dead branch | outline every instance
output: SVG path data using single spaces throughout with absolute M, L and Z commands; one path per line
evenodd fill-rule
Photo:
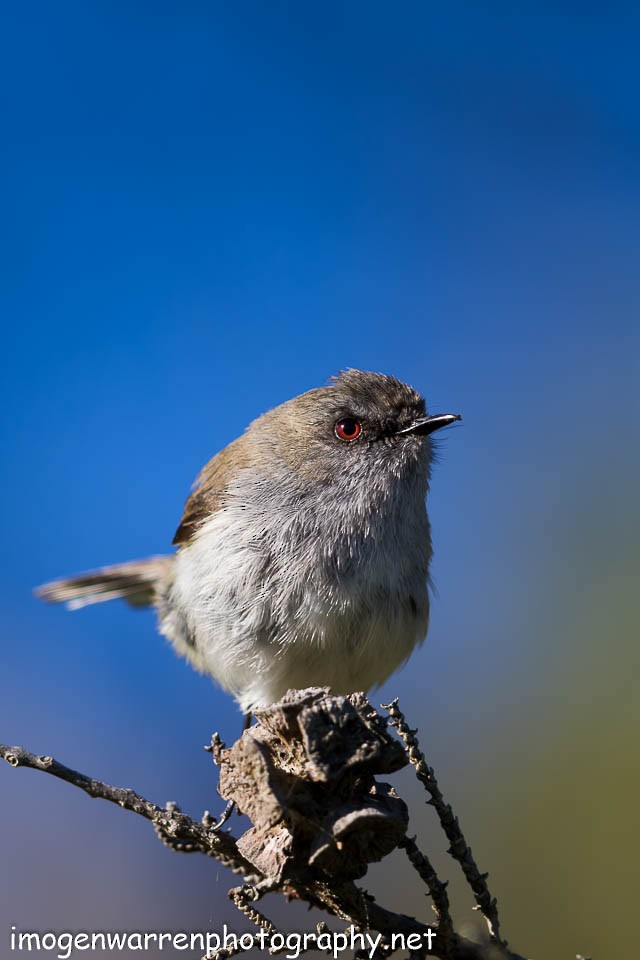
M 199 823 L 180 811 L 175 803 L 161 808 L 129 789 L 113 787 L 71 769 L 46 756 L 38 756 L 18 747 L 0 746 L 0 756 L 14 767 L 25 766 L 56 776 L 95 797 L 115 803 L 150 820 L 161 842 L 179 852 L 199 852 L 218 860 L 245 878 L 229 895 L 240 911 L 270 938 L 277 933 L 274 924 L 254 906 L 267 893 L 275 892 L 299 899 L 338 918 L 360 933 L 370 931 L 383 937 L 375 954 L 382 959 L 394 952 L 394 935 L 418 934 L 422 946 L 411 951 L 411 958 L 439 957 L 448 960 L 524 960 L 500 937 L 496 900 L 492 898 L 450 807 L 444 802 L 435 777 L 395 701 L 389 707 L 390 721 L 379 715 L 361 693 L 346 697 L 331 696 L 327 689 L 312 688 L 304 691 L 292 691 L 280 702 L 257 714 L 257 721 L 228 749 L 215 734 L 209 748 L 220 771 L 219 792 L 247 815 L 253 825 L 239 838 L 212 828 L 213 820 L 207 812 Z M 453 857 L 458 861 L 490 928 L 485 943 L 474 943 L 456 932 L 444 883 L 425 854 L 407 834 L 409 811 L 392 786 L 377 777 L 394 773 L 410 761 L 436 809 Z M 432 924 L 387 910 L 355 882 L 364 876 L 370 863 L 381 859 L 398 847 L 403 850 L 432 898 L 436 919 Z M 213 954 L 209 960 L 224 960 L 232 954 L 227 949 Z M 428 930 L 433 930 L 431 950 L 426 947 Z M 400 742 L 391 735 L 389 724 L 397 728 Z
M 20 747 L 11 747 L 0 744 L 0 757 L 14 767 L 26 767 L 44 772 L 78 787 L 93 798 L 103 799 L 138 814 L 151 821 L 163 840 L 176 849 L 186 848 L 203 853 L 219 861 L 236 873 L 240 873 L 250 879 L 255 879 L 257 874 L 238 852 L 235 840 L 228 833 L 217 833 L 196 822 L 181 812 L 175 804 L 169 804 L 163 809 L 140 796 L 131 789 L 114 787 L 78 772 L 60 763 L 50 756 L 37 756 Z
M 418 778 L 431 798 L 426 802 L 434 807 L 450 846 L 448 851 L 460 865 L 467 881 L 472 890 L 478 906 L 487 922 L 491 936 L 498 943 L 506 947 L 506 942 L 500 938 L 497 902 L 491 895 L 486 882 L 489 875 L 480 873 L 459 824 L 449 804 L 445 802 L 434 773 L 421 750 L 416 735 L 417 731 L 409 727 L 396 699 L 390 704 L 382 707 L 389 712 L 391 726 L 395 727 L 405 747 L 410 762 L 414 767 Z

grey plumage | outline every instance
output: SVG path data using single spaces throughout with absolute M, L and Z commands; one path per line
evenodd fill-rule
M 365 689 L 381 682 L 406 659 L 426 634 L 429 614 L 428 578 L 432 547 L 425 503 L 430 474 L 431 444 L 429 433 L 457 417 L 428 418 L 423 399 L 411 388 L 392 377 L 349 370 L 322 387 L 290 400 L 254 421 L 244 434 L 209 462 L 200 475 L 175 536 L 179 549 L 175 555 L 120 565 L 50 584 L 39 590 L 42 598 L 78 606 L 123 596 L 132 605 L 155 605 L 161 631 L 189 661 L 235 695 L 245 712 L 275 700 L 291 687 L 328 684 L 336 693 Z

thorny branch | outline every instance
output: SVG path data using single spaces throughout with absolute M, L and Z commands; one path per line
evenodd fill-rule
M 396 699 L 392 703 L 381 707 L 389 712 L 391 726 L 395 727 L 405 746 L 410 763 L 414 766 L 418 778 L 430 796 L 427 802 L 434 807 L 450 846 L 448 852 L 459 862 L 468 883 L 472 890 L 478 906 L 487 922 L 491 936 L 504 947 L 507 943 L 500 938 L 497 901 L 491 897 L 486 881 L 489 875 L 480 873 L 464 836 L 449 804 L 445 802 L 434 773 L 421 750 L 416 735 L 417 731 L 409 727 Z
M 220 771 L 219 792 L 247 815 L 253 824 L 239 839 L 213 828 L 214 820 L 207 812 L 199 823 L 180 811 L 176 803 L 160 807 L 129 789 L 114 787 L 67 767 L 48 756 L 38 756 L 20 748 L 0 745 L 0 757 L 15 767 L 24 766 L 43 771 L 82 789 L 91 797 L 105 799 L 150 820 L 159 839 L 174 851 L 203 853 L 243 876 L 244 883 L 228 892 L 237 909 L 270 937 L 278 932 L 272 922 L 254 906 L 268 892 L 303 900 L 352 926 L 355 931 L 382 935 L 376 954 L 381 960 L 392 953 L 393 934 L 419 934 L 426 946 L 411 952 L 411 960 L 423 960 L 428 955 L 449 960 L 525 960 L 510 950 L 499 932 L 497 905 L 477 867 L 451 808 L 444 800 L 432 768 L 428 764 L 396 701 L 387 706 L 389 721 L 376 712 L 362 693 L 344 697 L 331 696 L 327 689 L 313 688 L 303 691 L 292 691 L 280 702 L 257 714 L 257 721 L 228 749 L 215 734 L 209 748 Z M 426 854 L 407 836 L 408 808 L 392 787 L 376 777 L 394 772 L 410 762 L 428 793 L 449 843 L 449 852 L 460 864 L 489 927 L 488 940 L 479 944 L 459 935 L 455 929 L 446 888 Z M 432 898 L 436 920 L 430 924 L 386 909 L 354 882 L 364 876 L 369 865 L 397 848 L 402 849 Z M 206 960 L 226 960 L 237 951 L 218 950 Z M 429 928 L 435 932 L 430 952 L 426 945 Z M 400 742 L 389 733 L 389 726 L 396 727 Z
M 60 763 L 50 756 L 35 755 L 20 747 L 11 747 L 0 744 L 0 757 L 14 767 L 22 766 L 48 773 L 81 789 L 91 797 L 103 799 L 138 814 L 151 821 L 157 833 L 167 845 L 180 850 L 201 852 L 218 860 L 235 872 L 254 879 L 257 875 L 250 864 L 238 853 L 235 841 L 230 834 L 213 832 L 181 812 L 176 804 L 169 804 L 164 808 L 158 806 L 140 796 L 131 789 L 114 787 L 80 773 Z

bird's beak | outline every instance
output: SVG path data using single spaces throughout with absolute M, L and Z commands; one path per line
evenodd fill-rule
M 462 419 L 460 415 L 446 414 L 441 414 L 417 419 L 409 426 L 397 432 L 400 434 L 414 434 L 422 436 L 426 436 L 443 427 L 451 424 Z

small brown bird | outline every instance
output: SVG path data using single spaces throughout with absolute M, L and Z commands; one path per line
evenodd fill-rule
M 171 555 L 130 562 L 47 584 L 36 591 L 43 599 L 75 608 L 120 597 L 132 605 L 156 607 L 160 630 L 197 669 L 208 674 L 235 696 L 245 713 L 277 700 L 290 688 L 323 685 L 338 693 L 366 690 L 384 681 L 426 636 L 429 612 L 428 578 L 432 549 L 425 499 L 429 486 L 432 432 L 462 418 L 451 414 L 428 416 L 422 396 L 393 377 L 348 369 L 324 386 L 290 400 L 253 421 L 244 434 L 215 456 L 200 473 L 173 541 L 179 549 Z

